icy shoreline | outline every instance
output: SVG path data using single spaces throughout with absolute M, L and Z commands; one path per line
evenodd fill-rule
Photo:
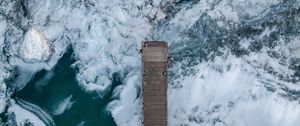
M 279 124 L 287 126 L 299 125 L 295 117 L 299 116 L 299 97 L 299 81 L 297 65 L 299 61 L 299 50 L 297 46 L 299 42 L 299 0 L 290 1 L 268 0 L 211 1 L 155 0 L 150 2 L 145 0 L 115 1 L 106 0 L 102 1 L 58 1 L 54 0 L 46 1 L 42 0 L 25 2 L 15 1 L 1 1 L 0 12 L 0 44 L 1 57 L 0 68 L 0 105 L 4 107 L 11 92 L 6 87 L 24 87 L 29 76 L 42 69 L 51 69 L 66 50 L 68 45 L 72 46 L 76 62 L 73 67 L 78 68 L 77 79 L 84 90 L 88 93 L 96 93 L 103 98 L 112 84 L 113 74 L 118 73 L 122 79 L 122 84 L 115 88 L 114 94 L 115 100 L 109 104 L 107 108 L 112 114 L 118 125 L 127 126 L 139 125 L 141 116 L 141 99 L 139 94 L 140 90 L 141 71 L 139 50 L 142 41 L 156 39 L 168 41 L 170 48 L 170 55 L 173 61 L 170 66 L 169 93 L 170 108 L 169 121 L 173 125 L 190 125 L 217 126 L 230 125 L 235 126 L 258 125 L 270 125 Z M 258 113 L 264 113 L 265 117 L 253 116 Z M 14 67 L 20 67 L 21 72 L 15 72 Z M 269 104 L 275 107 L 269 109 L 263 104 Z M 189 104 L 187 105 L 177 102 L 183 100 Z M 293 118 L 290 122 L 284 116 Z M 12 78 L 11 82 L 4 81 L 8 78 Z M 275 110 L 280 110 L 277 117 Z M 235 120 L 238 116 L 241 120 Z M 257 124 L 253 122 L 263 122 Z
M 31 113 L 32 113 L 43 122 L 45 126 L 55 126 L 55 124 L 51 116 L 52 115 L 50 115 L 39 107 L 38 106 L 28 102 L 19 98 L 15 98 L 15 104 L 22 108 L 23 109 L 29 111 Z M 33 122 L 35 125 L 39 125 L 40 126 L 41 124 L 41 122 L 37 122 L 40 120 L 35 119 L 35 121 Z M 17 113 L 14 111 L 18 111 L 15 109 L 14 110 L 14 106 L 13 106 L 9 108 L 9 112 L 10 111 Z M 27 118 L 31 121 L 32 120 L 36 117 L 32 117 L 28 116 Z M 17 122 L 21 122 L 25 120 L 24 119 L 22 120 L 23 119 L 18 120 L 17 118 Z M 21 112 L 20 115 L 21 116 L 22 116 Z M 25 115 L 27 114 L 22 113 Z M 17 117 L 18 119 L 18 114 Z M 23 116 L 22 118 L 24 118 Z

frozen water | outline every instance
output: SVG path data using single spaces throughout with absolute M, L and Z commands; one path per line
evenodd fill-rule
M 56 110 L 52 113 L 55 115 L 59 115 L 63 113 L 65 111 L 71 108 L 74 102 L 73 100 L 72 102 L 72 95 L 64 99 L 56 105 L 55 104 L 54 110 Z
M 25 34 L 24 40 L 20 48 L 20 52 L 19 52 L 22 58 L 26 61 L 32 62 L 37 61 L 44 61 L 48 59 L 51 54 L 51 50 L 46 39 L 45 38 L 40 32 L 33 28 L 31 29 L 29 29 Z
M 42 69 L 51 69 L 61 57 L 68 46 L 72 46 L 76 62 L 72 66 L 77 69 L 76 77 L 82 89 L 88 93 L 96 93 L 103 98 L 113 86 L 113 75 L 117 73 L 120 77 L 122 83 L 113 89 L 113 100 L 107 107 L 118 125 L 125 126 L 140 125 L 141 111 L 141 99 L 140 95 L 141 83 L 141 59 L 139 53 L 141 42 L 145 40 L 165 40 L 170 44 L 169 94 L 169 121 L 172 126 L 183 125 L 224 126 L 222 125 L 241 126 L 253 125 L 262 126 L 299 126 L 299 102 L 300 96 L 299 75 L 299 37 L 300 21 L 299 12 L 300 4 L 299 0 L 284 1 L 280 0 L 188 0 L 130 0 L 124 1 L 98 0 L 84 0 L 65 1 L 53 0 L 12 1 L 2 0 L 0 4 L 0 48 L 1 52 L 0 73 L 0 103 L 6 104 L 5 99 L 9 99 L 12 91 L 6 91 L 6 86 L 11 87 L 11 83 L 4 83 L 5 79 L 14 77 L 14 68 L 19 67 L 22 72 L 15 80 L 26 83 L 23 78 L 35 73 Z M 62 109 L 70 102 L 69 97 L 60 104 Z M 9 81 L 17 86 L 25 84 L 17 84 L 13 81 Z M 58 114 L 66 110 L 60 109 Z

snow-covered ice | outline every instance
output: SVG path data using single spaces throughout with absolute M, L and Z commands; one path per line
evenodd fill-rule
M 46 124 L 44 124 L 44 122 L 40 120 L 37 116 L 30 112 L 24 109 L 18 105 L 13 101 L 12 100 L 12 105 L 9 107 L 8 112 L 13 112 L 15 115 L 15 119 L 16 117 L 17 124 L 22 124 L 27 120 L 28 120 L 35 125 L 40 126 L 46 126 Z
M 72 107 L 72 106 L 75 102 L 76 101 L 72 101 L 72 95 L 62 100 L 53 107 L 54 112 L 52 113 L 55 115 L 59 115 L 63 113 Z
M 184 125 L 223 126 L 245 126 L 249 125 L 266 126 L 299 126 L 300 96 L 299 69 L 297 65 L 300 61 L 299 30 L 300 19 L 299 12 L 300 4 L 299 0 L 286 1 L 278 0 L 194 0 L 190 1 L 182 0 L 124 0 L 92 0 L 80 1 L 34 0 L 23 3 L 11 2 L 4 0 L 0 7 L 0 41 L 1 60 L 0 65 L 0 104 L 6 104 L 5 99 L 9 99 L 9 93 L 5 93 L 8 85 L 4 85 L 4 79 L 9 77 L 11 70 L 17 66 L 22 70 L 20 77 L 27 76 L 26 73 L 34 73 L 42 69 L 50 70 L 57 62 L 70 45 L 73 49 L 76 62 L 72 65 L 78 69 L 76 77 L 82 89 L 88 93 L 95 92 L 102 98 L 112 87 L 113 75 L 117 73 L 123 82 L 112 90 L 114 99 L 107 107 L 117 124 L 121 126 L 131 126 L 141 124 L 141 99 L 139 94 L 141 87 L 141 70 L 139 50 L 142 41 L 155 39 L 167 41 L 170 46 L 170 55 L 171 59 L 169 73 L 169 121 L 171 126 Z M 55 113 L 60 115 L 73 101 L 71 95 L 58 104 L 59 108 Z M 27 8 L 17 11 L 17 8 Z M 19 113 L 25 113 L 17 109 Z M 18 107 L 13 106 L 13 110 Z
M 33 29 L 29 29 L 25 34 L 24 40 L 20 48 L 20 52 L 19 52 L 21 56 L 24 60 L 29 62 L 40 61 L 46 61 L 49 57 L 51 54 L 51 49 L 49 44 L 43 34 L 35 29 L 36 28 L 31 28 Z

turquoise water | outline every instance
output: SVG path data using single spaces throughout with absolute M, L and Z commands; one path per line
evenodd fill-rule
M 79 86 L 76 80 L 75 76 L 76 70 L 70 67 L 75 61 L 72 57 L 72 51 L 68 51 L 60 60 L 56 66 L 50 71 L 45 71 L 45 70 L 38 72 L 32 80 L 21 91 L 17 92 L 17 97 L 25 100 L 35 104 L 48 111 L 52 115 L 56 125 L 59 126 L 75 126 L 79 124 L 85 124 L 82 126 L 114 126 L 116 125 L 114 121 L 109 112 L 106 111 L 106 107 L 109 102 L 114 99 L 110 99 L 113 88 L 120 83 L 117 75 L 114 76 L 113 85 L 110 92 L 102 99 L 96 96 L 98 94 L 89 94 L 83 91 Z M 70 109 L 59 115 L 54 115 L 53 112 L 57 109 L 56 105 L 61 101 L 66 98 L 72 96 L 72 101 L 75 101 Z

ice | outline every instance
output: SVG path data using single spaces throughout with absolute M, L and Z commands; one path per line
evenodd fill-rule
M 38 117 L 32 113 L 24 109 L 15 103 L 13 101 L 12 104 L 9 108 L 8 110 L 9 112 L 13 112 L 14 113 L 16 118 L 17 124 L 23 124 L 27 119 L 32 123 L 35 125 L 40 126 L 45 126 L 47 125 L 38 118 L 40 117 Z
M 5 17 L 0 16 L 0 45 L 3 46 L 4 40 L 5 39 L 4 36 L 7 25 L 7 23 L 3 18 Z
M 45 61 L 50 57 L 51 53 L 51 49 L 49 44 L 43 34 L 36 29 L 34 28 L 32 28 L 28 30 L 25 35 L 24 40 L 20 48 L 20 52 L 19 52 L 21 56 L 25 61 L 30 62 L 41 61 Z
M 47 113 L 48 112 L 44 110 L 40 107 L 36 105 L 26 101 L 22 99 L 16 98 L 15 99 L 11 99 L 10 102 L 13 106 L 11 106 L 10 104 L 8 112 L 9 111 L 13 111 L 15 109 L 11 108 L 15 105 L 19 106 L 20 107 L 25 111 L 26 111 L 30 114 L 32 114 L 40 119 L 38 120 L 37 121 L 34 117 L 33 120 L 35 122 L 37 122 L 42 121 L 45 125 L 49 126 L 53 126 L 55 125 L 54 121 L 51 116 L 51 115 Z M 27 119 L 32 120 L 30 115 Z M 26 118 L 26 117 L 25 117 L 24 117 L 21 119 Z M 25 115 L 23 114 L 22 114 L 23 116 Z
M 41 89 L 49 83 L 50 79 L 52 79 L 52 77 L 56 74 L 52 71 L 47 72 L 41 79 L 40 79 L 36 82 L 34 86 L 35 86 L 35 89 L 39 89 L 37 90 Z
M 240 126 L 246 125 L 267 126 L 265 125 L 272 126 L 279 126 L 283 125 L 288 126 L 295 126 L 299 125 L 299 119 L 297 118 L 300 114 L 299 109 L 300 109 L 297 103 L 288 103 L 280 98 L 279 98 L 275 96 L 269 96 L 267 97 L 260 98 L 256 101 L 251 101 L 253 102 L 245 101 L 238 104 L 237 105 L 237 109 L 234 110 L 230 115 L 231 117 L 231 115 L 237 119 L 244 120 L 243 122 L 241 121 L 232 121 L 231 125 L 236 125 L 240 123 L 242 125 Z M 231 119 L 226 119 L 229 120 Z
M 1 114 L 4 110 L 6 105 L 6 88 L 7 88 L 5 83 L 3 83 L 4 78 L 8 75 L 7 74 L 4 69 L 3 63 L 0 63 L 0 112 Z M 4 39 L 5 29 L 7 25 L 6 21 L 2 19 L 5 17 L 0 16 L 0 46 L 2 49 L 4 45 L 3 42 L 4 44 Z M 1 52 L 3 50 L 1 49 L 0 49 Z
M 5 109 L 6 104 L 7 106 L 6 99 L 7 99 L 5 94 L 6 90 L 6 85 L 4 83 L 0 83 L 0 113 L 2 113 Z
M 283 72 L 287 75 L 291 72 L 286 67 L 276 63 L 275 61 L 266 60 L 270 57 L 260 54 L 252 54 L 252 57 L 238 58 L 233 56 L 217 57 L 212 61 L 199 64 L 196 68 L 199 72 L 195 75 L 177 80 L 184 86 L 181 88 L 169 88 L 169 125 L 183 125 L 185 124 L 196 125 L 200 124 L 206 126 L 216 125 L 214 121 L 217 119 L 220 124 L 217 125 L 236 125 L 243 126 L 254 125 L 261 126 L 270 125 L 268 126 L 279 125 L 294 126 L 299 125 L 300 120 L 294 117 L 300 117 L 300 107 L 297 102 L 290 102 L 273 93 L 266 91 L 265 84 L 261 82 L 266 78 L 270 78 L 276 82 L 268 82 L 275 85 L 281 81 L 274 76 L 267 73 L 265 73 L 260 77 L 257 76 L 257 69 L 254 64 L 257 64 L 263 63 L 267 61 L 270 62 L 269 65 Z M 281 92 L 279 87 L 276 91 L 277 93 Z M 254 63 L 253 60 L 258 61 L 257 63 Z M 248 62 L 252 62 L 253 64 L 248 64 Z M 285 85 L 289 85 L 288 83 L 284 83 Z M 256 56 L 262 56 L 262 58 L 258 57 Z M 281 67 L 286 68 L 285 70 Z
M 258 15 L 264 11 L 270 6 L 275 5 L 281 2 L 280 0 L 235 0 L 237 1 L 232 1 L 231 5 L 236 9 L 239 14 L 240 15 L 245 16 L 254 17 Z M 230 3 L 229 1 L 228 3 Z
M 169 75 L 169 119 L 170 125 L 185 125 L 222 126 L 226 125 L 239 126 L 254 125 L 261 126 L 268 125 L 273 126 L 277 125 L 292 126 L 299 125 L 299 103 L 296 103 L 298 95 L 293 92 L 299 92 L 299 82 L 294 82 L 295 69 L 291 69 L 292 61 L 299 59 L 299 37 L 295 37 L 298 30 L 289 29 L 285 31 L 281 30 L 292 24 L 297 25 L 297 17 L 293 18 L 287 15 L 295 13 L 288 1 L 272 0 L 224 0 L 220 1 L 210 0 L 191 1 L 177 0 L 155 0 L 151 2 L 144 0 L 113 1 L 109 0 L 64 1 L 50 0 L 34 0 L 23 3 L 26 8 L 26 15 L 22 9 L 15 11 L 14 5 L 20 8 L 17 4 L 10 4 L 0 7 L 2 13 L 13 19 L 13 21 L 1 16 L 0 27 L 0 50 L 6 54 L 1 55 L 0 93 L 6 91 L 3 80 L 9 76 L 7 68 L 20 67 L 21 71 L 21 77 L 32 75 L 42 69 L 51 70 L 69 46 L 73 48 L 76 62 L 72 65 L 77 68 L 76 77 L 82 89 L 88 93 L 95 92 L 102 98 L 111 88 L 115 73 L 122 77 L 122 83 L 114 89 L 113 94 L 114 100 L 107 107 L 117 124 L 121 126 L 132 126 L 141 124 L 141 98 L 139 93 L 141 86 L 141 60 L 139 52 L 142 40 L 166 40 L 170 46 L 170 55 L 185 49 L 192 52 L 190 57 L 179 53 L 179 60 L 171 63 L 170 72 L 176 73 L 175 77 Z M 73 101 L 71 95 L 59 103 L 56 113 L 58 115 L 64 112 Z M 197 51 L 209 44 L 218 51 L 207 50 Z M 5 104 L 6 94 L 2 93 L 0 97 L 0 104 Z M 263 28 L 264 23 L 258 25 L 261 21 L 275 25 L 273 27 Z M 264 21 L 271 19 L 268 17 L 281 14 L 285 16 L 273 18 L 277 21 Z M 205 60 L 199 60 L 204 58 L 202 53 L 209 53 L 209 57 Z M 189 58 L 194 58 L 192 65 L 184 65 L 190 62 Z M 232 54 L 240 51 L 247 53 L 236 55 Z M 241 27 L 246 27 L 244 33 L 240 33 Z M 297 9 L 298 3 L 294 1 L 293 5 Z M 273 43 L 269 44 L 266 42 L 274 42 L 274 48 L 270 49 Z M 26 79 L 18 80 L 26 84 Z M 284 23 L 284 27 L 275 26 Z M 187 69 L 196 72 L 191 74 Z M 287 5 L 288 10 L 282 9 Z M 16 112 L 24 113 L 18 109 Z M 18 22 L 19 18 L 22 22 Z
M 85 121 L 83 121 L 81 122 L 76 126 L 84 126 L 85 125 Z
M 76 101 L 72 101 L 72 95 L 68 97 L 60 101 L 58 101 L 60 102 L 56 104 L 53 109 L 54 109 L 53 115 L 54 113 L 54 115 L 58 115 L 62 114 L 69 109 L 70 109 L 75 102 Z
M 290 44 L 289 42 L 288 48 L 289 46 L 289 51 L 291 55 L 292 56 L 299 59 L 300 57 L 300 52 L 299 54 L 300 50 L 300 37 L 298 37 L 294 38 L 291 42 Z
M 110 108 L 107 110 L 110 110 L 117 124 L 122 126 L 137 125 L 141 125 L 141 108 L 140 103 L 141 105 L 141 99 L 137 99 L 139 94 L 138 93 L 136 88 L 139 87 L 141 79 L 141 77 L 136 75 L 131 75 L 134 73 L 130 73 L 130 77 L 127 77 L 129 78 L 125 80 L 126 85 L 123 89 L 120 95 L 120 100 L 116 100 L 110 103 L 108 108 Z

